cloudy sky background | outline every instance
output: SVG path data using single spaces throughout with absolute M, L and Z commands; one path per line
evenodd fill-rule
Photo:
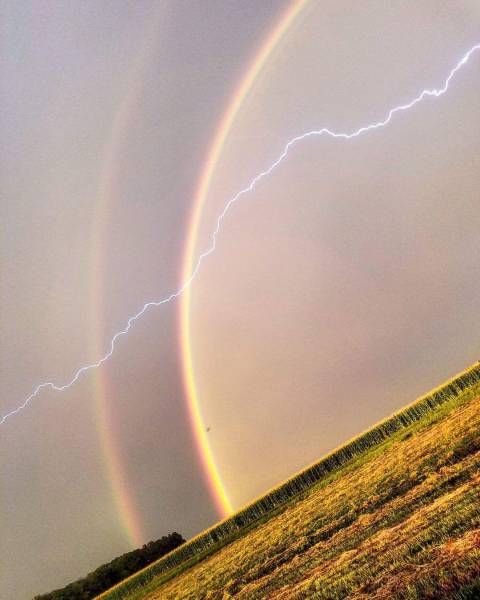
M 388 128 L 348 142 L 314 138 L 299 145 L 278 171 L 232 209 L 224 223 L 217 251 L 205 265 L 192 290 L 192 343 L 196 382 L 213 452 L 230 498 L 237 507 L 478 358 L 478 301 L 480 297 L 480 119 L 479 115 L 480 57 L 473 57 L 442 99 L 429 100 L 395 119 Z M 277 1 L 127 2 L 1 2 L 1 120 L 1 414 L 16 406 L 41 381 L 65 382 L 79 366 L 95 359 L 110 337 L 146 301 L 164 296 L 178 287 L 192 201 L 213 135 L 232 93 L 261 44 L 290 3 Z M 65 394 L 44 393 L 1 428 L 2 590 L 7 600 L 27 597 L 62 585 L 132 547 L 99 434 L 99 389 L 103 390 L 126 485 L 144 542 L 176 529 L 188 537 L 219 518 L 203 472 L 187 415 L 177 302 L 152 311 L 137 323 L 99 376 L 87 375 Z M 217 166 L 200 227 L 196 251 L 206 247 L 216 216 L 229 198 L 276 158 L 289 138 L 322 125 L 346 131 L 382 117 L 389 108 L 443 82 L 450 68 L 470 46 L 480 41 L 480 8 L 477 2 L 365 2 L 311 1 L 276 49 L 238 115 Z

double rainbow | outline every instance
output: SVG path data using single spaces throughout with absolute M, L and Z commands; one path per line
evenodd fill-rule
M 96 279 L 92 283 L 92 303 L 94 318 L 94 351 L 100 355 L 103 351 L 103 338 L 100 334 L 103 310 L 102 303 L 101 275 L 104 271 L 104 253 L 101 249 L 104 243 L 109 214 L 114 201 L 114 184 L 119 155 L 143 87 L 144 75 L 148 61 L 154 51 L 160 21 L 159 9 L 139 56 L 128 77 L 128 90 L 115 113 L 109 138 L 104 157 L 99 189 L 99 197 L 92 243 L 92 272 L 96 274 Z M 240 82 L 235 88 L 227 107 L 218 125 L 197 185 L 187 230 L 186 242 L 181 271 L 181 281 L 188 281 L 194 265 L 198 230 L 203 210 L 219 158 L 239 111 L 273 52 L 307 4 L 309 0 L 292 0 L 254 56 Z M 141 517 L 135 503 L 134 495 L 129 485 L 121 450 L 115 434 L 113 415 L 109 402 L 109 382 L 103 369 L 96 371 L 95 386 L 95 406 L 97 426 L 111 491 L 124 532 L 131 545 L 135 547 L 142 545 L 146 540 Z M 222 480 L 207 436 L 194 376 L 190 328 L 191 290 L 187 288 L 180 300 L 180 336 L 184 387 L 189 409 L 189 416 L 204 475 L 219 515 L 224 518 L 234 511 Z

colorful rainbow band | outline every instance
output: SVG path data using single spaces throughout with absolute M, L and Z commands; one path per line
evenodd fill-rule
M 240 83 L 235 90 L 217 129 L 199 180 L 193 203 L 193 211 L 187 231 L 186 245 L 182 269 L 182 281 L 188 280 L 193 270 L 199 224 L 214 172 L 226 140 L 242 105 L 250 92 L 272 53 L 292 24 L 306 5 L 309 0 L 294 0 L 283 14 L 256 54 Z M 195 383 L 190 328 L 191 300 L 191 291 L 188 287 L 181 298 L 181 309 L 180 332 L 184 387 L 188 402 L 191 424 L 202 461 L 202 466 L 218 511 L 223 518 L 233 512 L 233 508 L 212 453 L 202 416 L 198 392 Z
M 105 312 L 103 286 L 104 276 L 106 269 L 106 247 L 108 243 L 108 226 L 115 208 L 115 185 L 118 175 L 119 159 L 141 96 L 148 66 L 156 47 L 163 8 L 160 2 L 150 23 L 144 42 L 130 68 L 126 80 L 126 92 L 121 99 L 113 116 L 109 137 L 104 151 L 97 195 L 98 199 L 92 224 L 91 271 L 92 349 L 93 356 L 100 356 L 105 352 L 104 319 Z M 128 482 L 127 471 L 115 430 L 115 415 L 113 393 L 105 369 L 98 369 L 95 374 L 94 387 L 94 402 L 95 420 L 103 457 L 104 465 L 112 496 L 126 539 L 131 547 L 138 547 L 147 542 L 141 517 L 136 506 L 134 491 Z

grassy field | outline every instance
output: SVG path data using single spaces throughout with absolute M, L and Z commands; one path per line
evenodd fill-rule
M 195 599 L 316 598 L 333 599 L 448 598 L 467 599 L 480 598 L 480 366 L 466 371 L 329 455 L 256 501 L 229 519 L 204 533 L 103 595 L 103 599 Z

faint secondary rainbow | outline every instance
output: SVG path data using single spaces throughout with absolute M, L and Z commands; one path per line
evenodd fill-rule
M 91 291 L 92 331 L 92 352 L 94 356 L 101 355 L 104 351 L 104 316 L 105 312 L 103 282 L 106 268 L 108 229 L 115 202 L 115 184 L 119 170 L 119 158 L 142 91 L 145 73 L 157 39 L 161 10 L 161 3 L 149 27 L 143 44 L 134 60 L 126 79 L 126 92 L 119 103 L 114 115 L 107 143 L 104 151 L 97 195 L 98 199 L 92 224 L 91 261 L 92 267 Z M 94 399 L 95 421 L 103 456 L 106 473 L 113 499 L 125 536 L 132 547 L 139 547 L 147 541 L 141 517 L 136 505 L 134 493 L 128 483 L 127 471 L 115 429 L 113 390 L 105 369 L 99 369 L 95 372 L 94 387 Z
M 260 47 L 239 84 L 235 89 L 217 128 L 199 179 L 193 202 L 192 214 L 187 229 L 185 252 L 183 260 L 181 281 L 189 281 L 194 265 L 195 253 L 198 229 L 203 209 L 215 169 L 227 138 L 241 107 L 273 52 L 285 34 L 310 0 L 293 0 Z M 203 468 L 216 506 L 222 517 L 228 516 L 234 511 L 227 492 L 223 483 L 211 449 L 201 411 L 199 397 L 195 382 L 193 359 L 190 331 L 191 289 L 187 287 L 180 299 L 180 332 L 183 382 L 188 404 L 191 423 L 201 458 Z

